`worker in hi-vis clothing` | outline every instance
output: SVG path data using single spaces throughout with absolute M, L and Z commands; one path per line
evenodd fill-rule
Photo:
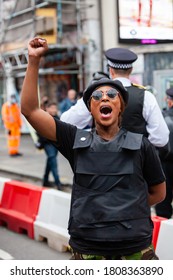
M 10 100 L 6 102 L 2 105 L 2 117 L 3 123 L 7 133 L 7 138 L 8 152 L 9 156 L 16 157 L 16 156 L 20 156 L 22 155 L 19 151 L 20 142 L 21 132 L 22 121 L 20 108 L 17 102 L 16 96 L 15 95 L 11 95 L 10 98 Z

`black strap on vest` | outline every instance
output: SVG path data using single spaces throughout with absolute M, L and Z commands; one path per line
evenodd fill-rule
M 168 152 L 165 158 L 166 161 L 173 161 L 173 116 L 171 111 L 169 110 L 164 114 L 164 118 L 170 132 L 169 137 L 168 148 Z
M 127 106 L 123 114 L 122 121 L 122 127 L 129 131 L 136 133 L 140 133 L 145 135 L 146 137 L 147 135 L 146 126 L 146 122 L 142 115 L 143 109 L 144 99 L 144 95 L 145 89 L 137 87 L 138 86 L 130 85 L 132 86 L 126 88 L 129 94 L 129 98 Z

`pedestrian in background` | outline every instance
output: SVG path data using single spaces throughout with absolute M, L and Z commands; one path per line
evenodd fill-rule
M 76 90 L 72 89 L 69 89 L 67 93 L 67 97 L 60 102 L 59 105 L 59 109 L 61 114 L 68 110 L 69 109 L 74 105 L 76 104 L 77 100 L 77 94 Z
M 165 173 L 166 179 L 166 196 L 164 200 L 155 207 L 156 213 L 159 216 L 167 218 L 171 218 L 173 213 L 172 201 L 173 197 L 173 87 L 172 87 L 166 90 L 166 100 L 168 109 L 164 110 L 163 111 L 163 115 L 166 122 L 168 126 L 170 132 L 169 137 L 169 142 L 168 147 L 169 145 L 169 151 L 167 155 L 162 159 L 162 163 L 163 169 Z
M 132 132 L 141 133 L 148 137 L 148 138 L 153 145 L 159 149 L 163 147 L 168 143 L 169 135 L 169 131 L 167 126 L 165 122 L 158 104 L 154 95 L 150 92 L 145 90 L 145 88 L 141 86 L 132 84 L 130 80 L 130 76 L 132 72 L 133 68 L 133 64 L 137 59 L 137 55 L 133 52 L 127 49 L 121 48 L 110 48 L 105 53 L 108 62 L 109 74 L 111 79 L 121 81 L 123 85 L 127 90 L 129 94 L 129 100 L 126 108 L 123 114 L 122 119 L 122 127 L 123 127 Z M 74 107 L 68 110 L 68 111 L 61 115 L 60 119 L 65 122 L 67 122 L 75 125 L 79 128 L 83 128 L 92 122 L 92 116 L 87 108 L 83 99 L 80 99 Z
M 152 144 L 143 135 L 129 132 L 121 128 L 121 117 L 128 100 L 128 93 L 120 82 L 104 78 L 94 82 L 85 90 L 84 95 L 85 104 L 95 120 L 95 129 L 90 132 L 83 130 L 54 118 L 39 107 L 37 88 L 40 58 L 48 49 L 46 40 L 39 38 L 34 38 L 28 44 L 29 60 L 21 95 L 22 112 L 33 127 L 41 134 L 48 139 L 55 142 L 59 150 L 68 160 L 74 173 L 69 224 L 70 245 L 73 249 L 73 259 L 141 259 L 158 259 L 151 244 L 153 225 L 151 219 L 150 207 L 164 199 L 165 195 L 165 179 L 158 156 Z
M 13 157 L 22 156 L 22 153 L 19 152 L 20 142 L 21 134 L 22 120 L 21 115 L 21 111 L 19 106 L 17 102 L 16 95 L 11 95 L 9 101 L 5 102 L 2 106 L 2 111 L 1 109 L 3 123 L 6 130 L 7 135 L 7 139 L 8 151 L 9 156 Z
M 54 183 L 56 187 L 58 190 L 62 190 L 63 185 L 60 180 L 58 168 L 58 150 L 56 146 L 55 146 L 47 139 L 38 134 L 40 146 L 44 149 L 46 156 L 46 162 L 43 179 L 43 186 L 49 187 L 53 186 L 52 185 L 49 180 L 49 177 L 52 172 L 52 174 L 54 179 Z M 59 119 L 58 114 L 57 104 L 55 102 L 51 102 L 47 101 L 45 102 L 43 107 L 43 102 L 42 105 L 42 109 L 44 106 L 44 110 L 50 114 L 52 116 L 58 119 Z
M 40 107 L 44 110 L 46 110 L 46 105 L 48 104 L 49 100 L 48 95 L 47 97 L 46 95 L 42 97 L 40 103 Z

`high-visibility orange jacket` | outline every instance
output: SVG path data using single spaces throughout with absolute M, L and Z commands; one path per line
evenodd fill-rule
M 16 104 L 11 104 L 8 102 L 7 102 L 3 104 L 2 109 L 2 118 L 5 128 L 9 130 L 16 128 L 20 128 L 22 124 L 21 114 L 19 106 L 15 103 Z
M 21 113 L 18 104 L 14 103 L 15 104 L 9 104 L 11 103 L 7 102 L 3 104 L 2 109 L 2 119 L 5 127 L 8 133 L 7 134 L 7 139 L 8 151 L 9 155 L 14 155 L 18 154 L 19 150 L 20 141 L 20 137 L 21 133 L 20 130 L 22 123 Z

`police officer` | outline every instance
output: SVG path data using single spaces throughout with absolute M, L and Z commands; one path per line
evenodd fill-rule
M 130 131 L 135 132 L 141 133 L 145 134 L 153 145 L 157 147 L 164 147 L 168 143 L 169 135 L 169 131 L 155 97 L 151 92 L 147 91 L 141 86 L 139 86 L 132 84 L 129 77 L 132 72 L 133 67 L 133 63 L 137 60 L 137 55 L 133 52 L 127 49 L 123 48 L 111 48 L 106 51 L 105 55 L 108 61 L 109 72 L 110 78 L 114 80 L 118 80 L 122 82 L 123 86 L 125 86 L 129 93 L 129 99 L 128 104 L 123 115 L 122 126 Z M 61 120 L 75 125 L 80 128 L 84 128 L 89 122 L 91 125 L 91 118 L 92 118 L 83 101 L 81 98 L 73 108 L 61 115 Z
M 22 112 L 33 127 L 43 136 L 56 144 L 59 150 L 68 160 L 74 173 L 71 207 L 68 230 L 70 235 L 70 244 L 74 253 L 74 259 L 158 259 L 151 244 L 153 226 L 151 220 L 150 206 L 163 200 L 165 196 L 165 177 L 162 170 L 159 158 L 153 146 L 142 134 L 136 134 L 120 128 L 121 117 L 128 100 L 128 94 L 120 81 L 114 81 L 107 78 L 97 80 L 89 85 L 84 93 L 84 98 L 87 108 L 91 111 L 96 127 L 91 131 L 82 130 L 73 125 L 65 123 L 50 115 L 39 107 L 37 87 L 40 59 L 48 47 L 45 39 L 35 38 L 29 42 L 28 50 L 29 54 L 28 66 L 21 93 L 21 104 Z
M 173 188 L 173 174 L 172 176 L 173 168 L 173 87 L 172 87 L 166 90 L 166 100 L 168 109 L 164 110 L 163 111 L 163 115 L 166 122 L 170 131 L 169 138 L 169 151 L 165 158 L 162 161 L 163 170 L 164 170 L 166 178 L 166 196 L 165 200 L 160 203 L 155 207 L 157 215 L 163 217 L 168 218 L 168 219 L 172 217 L 172 213 L 173 209 L 172 208 Z

